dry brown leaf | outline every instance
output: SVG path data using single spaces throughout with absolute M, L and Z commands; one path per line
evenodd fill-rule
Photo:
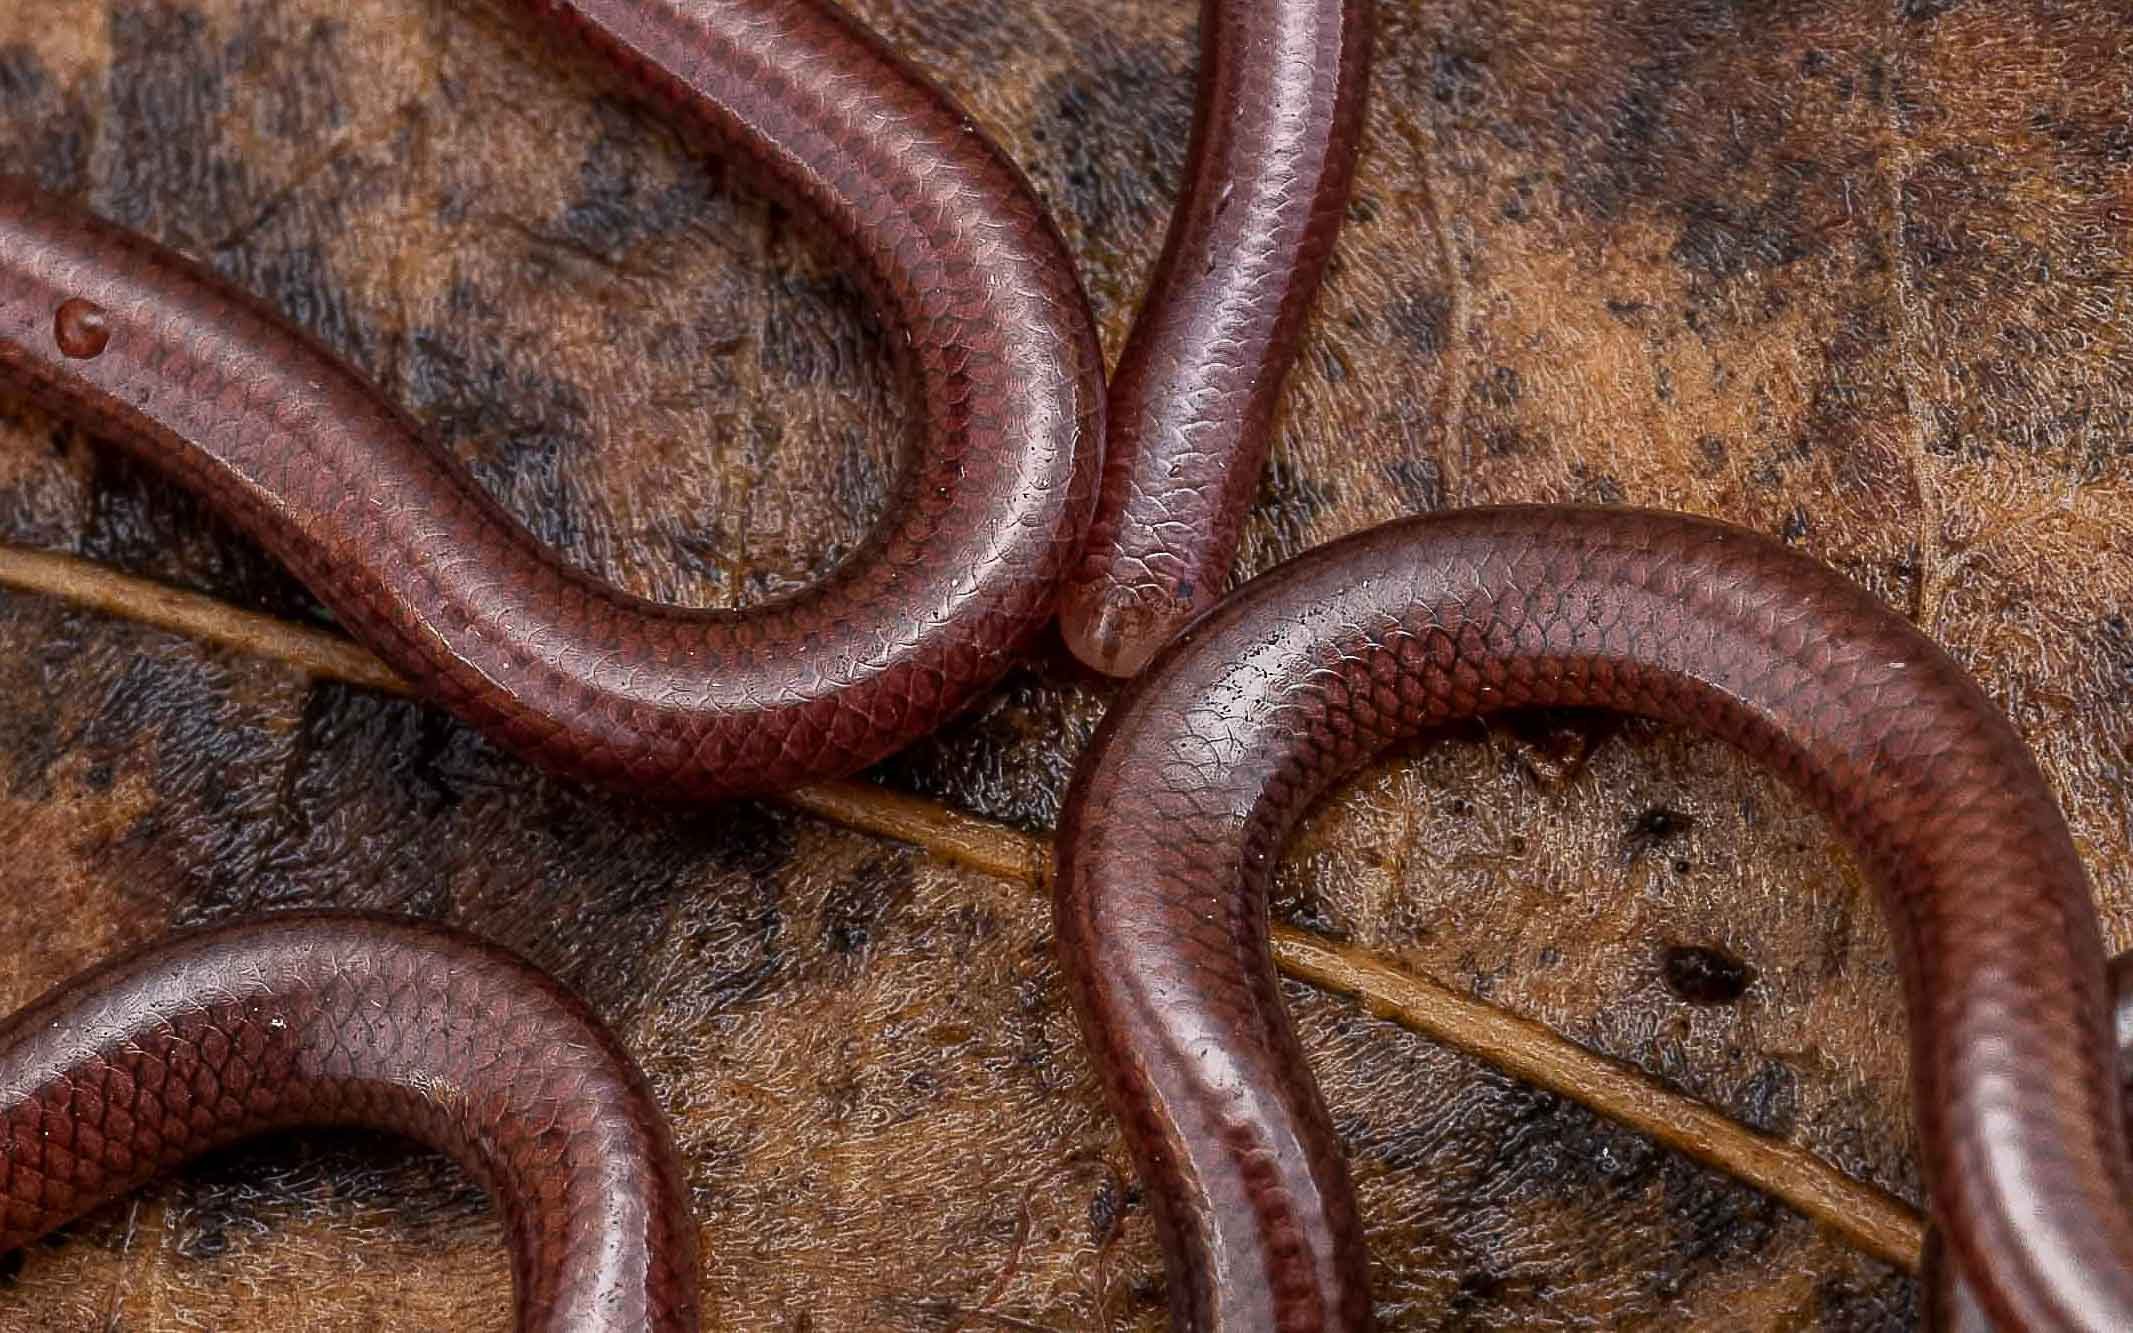
M 2133 923 L 2133 680 L 2128 243 L 2133 210 L 2129 20 L 2101 2 L 1387 2 L 1359 197 L 1299 366 L 1243 562 L 1248 571 L 1396 513 L 1505 499 L 1598 499 L 1669 505 L 1748 522 L 1828 559 L 1926 625 L 2010 708 L 2067 807 L 2116 943 Z M 11 1003 L 128 939 L 281 904 L 338 902 L 439 914 L 520 947 L 586 993 L 641 1055 L 680 1124 L 706 1240 L 706 1286 L 735 1328 L 1158 1328 L 1161 1282 L 1148 1222 L 1073 1035 L 1037 898 L 903 845 L 764 806 L 669 814 L 542 780 L 426 707 L 33 595 L 0 596 L 0 873 L 21 946 L 0 973 Z M 442 0 L 55 0 L 0 12 L 0 169 L 24 170 L 218 266 L 363 363 L 538 530 L 586 564 L 650 595 L 707 605 L 753 600 L 814 577 L 866 528 L 901 420 L 878 329 L 805 231 L 491 6 Z M 1465 732 L 1371 769 L 1326 803 L 1282 871 L 1279 907 L 1289 921 L 1550 1027 L 1878 1186 L 1914 1198 L 1897 983 L 1870 901 L 1803 803 L 1717 746 L 1669 729 L 1575 719 Z M 1759 1192 L 1330 996 L 1290 989 L 1357 1167 L 1387 1328 L 1909 1327 L 1911 1283 Z M 0 1295 L 3 1328 L 503 1328 L 504 1260 L 480 1197 L 436 1160 L 363 1138 L 282 1140 L 222 1155 L 33 1249 Z M 1114 352 L 1159 239 L 1190 116 L 1191 5 L 868 0 L 859 11 L 952 87 L 1023 163 L 1069 236 Z M 102 445 L 12 402 L 0 407 L 0 536 L 300 622 L 318 614 L 303 590 L 205 512 Z M 889 787 L 1030 831 L 1046 827 L 1105 696 L 1050 658 L 875 776 Z

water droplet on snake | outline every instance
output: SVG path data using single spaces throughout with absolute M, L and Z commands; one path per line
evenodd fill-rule
M 63 354 L 73 359 L 91 359 L 101 354 L 109 343 L 111 332 L 107 312 L 99 305 L 83 298 L 72 298 L 59 305 L 55 317 L 54 330 L 57 343 Z

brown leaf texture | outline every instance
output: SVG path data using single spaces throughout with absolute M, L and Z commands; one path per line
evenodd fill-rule
M 1358 197 L 1299 362 L 1239 573 L 1404 512 L 1508 500 L 1616 500 L 1717 514 L 1783 537 L 1884 595 L 1970 665 L 2036 748 L 2086 855 L 2111 941 L 2127 942 L 2133 901 L 2133 545 L 2130 20 L 2104 3 L 1402 0 L 1386 3 Z M 0 539 L 14 548 L 0 579 L 0 906 L 19 945 L 0 965 L 0 1003 L 14 1004 L 117 947 L 183 925 L 300 903 L 392 908 L 448 919 L 516 947 L 584 993 L 640 1056 L 678 1126 L 719 1325 L 771 1329 L 1159 1329 L 1162 1275 L 1145 1209 L 1077 1042 L 1033 882 L 1065 782 L 1109 695 L 1048 650 L 967 717 L 857 783 L 709 812 L 671 812 L 542 778 L 366 670 L 299 586 L 207 511 L 92 438 L 0 398 Z M 1663 726 L 1565 714 L 1472 726 L 1371 767 L 1325 802 L 1277 882 L 1290 996 L 1359 1177 L 1385 1327 L 1896 1329 L 1916 1322 L 1907 1199 L 1917 1198 L 1897 978 L 1868 893 L 1805 805 L 1715 743 Z M 497 7 L 467 0 L 56 0 L 0 9 L 0 170 L 20 171 L 213 264 L 361 363 L 545 539 L 637 592 L 696 605 L 748 603 L 814 578 L 857 541 L 885 488 L 902 419 L 881 328 L 807 230 Z M 401 1144 L 347 1134 L 282 1138 L 223 1153 L 93 1216 L 0 1269 L 0 1329 L 506 1328 L 507 1267 L 487 1204 L 451 1166 Z M 1190 120 L 1194 8 L 1107 0 L 865 0 L 859 14 L 953 89 L 1028 171 L 1067 233 L 1114 354 L 1160 239 Z

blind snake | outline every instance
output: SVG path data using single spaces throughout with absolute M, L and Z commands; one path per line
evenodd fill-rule
M 125 447 L 204 497 L 296 572 L 353 632 L 423 693 L 519 754 L 561 772 L 666 797 L 717 798 L 854 770 L 929 731 L 995 680 L 1048 621 L 1092 502 L 1102 415 L 1100 362 L 1083 295 L 1057 232 L 1019 173 L 952 101 L 833 5 L 806 0 L 512 0 L 533 21 L 590 49 L 682 132 L 744 159 L 850 254 L 871 297 L 908 335 L 897 343 L 920 425 L 879 529 L 824 582 L 791 598 L 737 612 L 679 610 L 630 596 L 559 561 L 371 384 L 286 320 L 189 260 L 14 179 L 0 182 L 0 382 Z M 156 946 L 64 986 L 0 1032 L 9 1249 L 208 1146 L 280 1124 L 355 1123 L 398 1130 L 454 1151 L 493 1186 L 509 1224 L 522 1330 L 682 1330 L 696 1326 L 694 1239 L 659 1111 L 622 1051 L 560 987 L 470 941 L 378 918 L 283 918 Z
M 519 754 L 559 772 L 668 797 L 702 799 L 761 792 L 858 770 L 933 729 L 995 681 L 1050 618 L 1092 504 L 1102 419 L 1100 360 L 1078 279 L 1053 224 L 1018 172 L 949 99 L 833 5 L 816 0 L 510 0 L 544 28 L 576 38 L 686 135 L 745 161 L 849 253 L 870 295 L 907 335 L 899 346 L 920 424 L 878 530 L 826 580 L 789 598 L 736 611 L 679 609 L 638 599 L 560 561 L 367 380 L 279 316 L 178 254 L 101 222 L 19 180 L 0 181 L 0 381 L 125 447 L 205 498 L 296 573 L 352 632 L 425 695 Z
M 1183 1328 L 1355 1328 L 1368 1323 L 1357 1223 L 1332 1135 L 1278 1005 L 1264 953 L 1264 873 L 1280 837 L 1312 795 L 1385 742 L 1435 719 L 1527 703 L 1581 703 L 1688 716 L 1783 769 L 1831 814 L 1877 879 L 1903 954 L 1928 1178 L 1953 1264 L 2008 1327 L 2133 1327 L 2124 1151 L 2104 1038 L 2101 951 L 2078 862 L 2031 761 L 1976 687 L 1907 625 L 1835 576 L 1735 530 L 1655 513 L 1522 509 L 1397 524 L 1308 555 L 1197 622 L 1106 723 L 1061 827 L 1059 934 L 1086 1028 L 1163 1218 L 1177 1321 Z M 747 613 L 682 612 L 637 601 L 556 562 L 367 385 L 273 315 L 182 260 L 16 184 L 0 189 L 0 374 L 205 492 L 296 570 L 354 631 L 431 695 L 520 753 L 570 774 L 708 799 L 859 767 L 928 729 L 992 681 L 1045 618 L 1088 506 L 1101 417 L 1092 336 L 1058 238 L 1016 174 L 946 101 L 832 9 L 765 0 L 520 0 L 593 46 L 690 131 L 750 156 L 860 257 L 868 290 L 914 332 L 909 364 L 929 438 L 890 504 L 902 517 L 818 589 Z M 1209 3 L 1191 182 L 1111 400 L 1127 441 L 1106 470 L 1098 526 L 1065 611 L 1068 642 L 1098 667 L 1126 674 L 1216 591 L 1297 330 L 1324 263 L 1353 162 L 1370 28 L 1364 5 Z M 1229 212 L 1231 153 L 1296 185 Z M 1282 95 L 1299 99 L 1301 137 L 1276 143 L 1251 114 Z M 1271 42 L 1304 55 L 1269 72 L 1238 58 Z M 1263 241 L 1264 268 L 1196 263 Z M 1143 811 L 1112 806 L 1130 779 L 1163 794 Z M 1209 397 L 1238 406 L 1223 424 L 1179 407 Z M 406 509 L 349 502 L 379 481 Z M 1163 857 L 1182 828 L 1195 858 Z
M 1154 1207 L 1168 1265 L 1173 1326 L 1181 1330 L 1361 1330 L 1371 1321 L 1362 1232 L 1339 1144 L 1281 1002 L 1267 948 L 1267 883 L 1286 834 L 1317 794 L 1390 744 L 1445 720 L 1527 706 L 1596 706 L 1692 724 L 1772 766 L 1833 820 L 1877 888 L 1906 984 L 1916 1120 L 1934 1219 L 1988 1311 L 2011 1329 L 2133 1328 L 2133 1211 L 2098 925 L 2079 857 L 2043 778 L 2010 724 L 1948 655 L 1867 592 L 1772 540 L 1710 521 L 1646 510 L 1516 507 L 1459 511 L 1386 525 L 1313 550 L 1251 583 L 1180 633 L 1110 711 L 1078 772 L 1057 837 L 1055 931 L 1086 1039 Z
M 696 1246 L 684 1182 L 660 1107 L 623 1047 L 575 996 L 514 955 L 443 927 L 363 913 L 295 912 L 178 936 L 130 951 L 56 987 L 0 1025 L 0 1253 L 21 1246 L 195 1156 L 255 1134 L 293 1127 L 357 1126 L 394 1132 L 454 1155 L 497 1200 L 510 1241 L 520 1333 L 688 1333 L 698 1325 Z

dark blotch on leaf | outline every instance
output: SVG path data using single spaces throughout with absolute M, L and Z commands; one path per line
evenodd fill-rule
M 1625 852 L 1629 859 L 1635 859 L 1693 828 L 1695 823 L 1694 815 L 1660 806 L 1653 806 L 1635 818 L 1625 838 Z
M 1676 945 L 1667 947 L 1662 957 L 1662 972 L 1668 989 L 1683 1001 L 1698 1005 L 1724 1005 L 1736 1002 L 1758 975 L 1752 967 L 1722 951 L 1709 947 Z

